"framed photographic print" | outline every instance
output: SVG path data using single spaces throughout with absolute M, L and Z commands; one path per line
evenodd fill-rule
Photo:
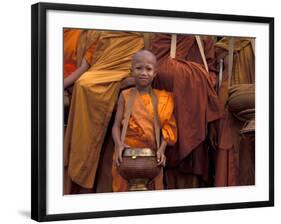
M 32 4 L 32 209 L 32 220 L 46 221 L 199 211 L 274 206 L 274 18 L 143 9 L 45 3 Z

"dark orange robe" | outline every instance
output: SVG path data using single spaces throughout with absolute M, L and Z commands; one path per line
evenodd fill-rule
M 219 119 L 221 116 L 221 109 L 217 95 L 213 88 L 210 76 L 206 71 L 203 64 L 196 41 L 194 36 L 188 35 L 177 35 L 177 40 L 176 57 L 173 59 L 169 56 L 170 52 L 171 36 L 168 34 L 157 34 L 152 38 L 151 49 L 158 59 L 158 74 L 153 84 L 154 88 L 164 89 L 173 92 L 175 101 L 175 116 L 177 121 L 178 131 L 178 140 L 174 147 L 167 147 L 167 168 L 165 168 L 165 180 L 167 184 L 166 188 L 184 188 L 201 186 L 208 181 L 208 150 L 205 141 L 207 133 L 207 124 L 212 121 Z M 215 64 L 213 42 L 210 37 L 205 37 L 203 40 L 205 48 L 206 59 L 209 66 L 209 70 L 214 72 L 216 71 Z
M 64 35 L 64 79 L 74 71 L 76 70 L 77 66 L 77 47 L 78 41 L 82 32 L 84 32 L 80 29 L 64 29 L 63 33 Z
M 143 148 L 149 148 L 156 149 L 156 143 L 154 131 L 154 119 L 153 106 L 149 94 L 140 95 L 138 92 L 136 98 L 134 102 L 132 112 L 128 124 L 126 135 L 124 142 L 128 145 L 132 147 Z M 177 132 L 176 123 L 175 119 L 173 115 L 174 104 L 172 95 L 165 91 L 154 90 L 158 100 L 158 114 L 162 136 L 162 137 L 169 145 L 173 145 L 177 139 Z M 117 192 L 124 191 L 128 190 L 127 182 L 119 175 L 115 165 L 112 166 L 113 184 L 113 191 Z M 154 189 L 163 189 L 163 176 L 162 171 L 155 179 Z M 127 107 L 128 99 L 132 89 L 128 89 L 121 93 L 125 103 L 124 109 Z

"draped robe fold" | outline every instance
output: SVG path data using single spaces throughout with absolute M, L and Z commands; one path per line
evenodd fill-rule
M 168 147 L 166 151 L 167 161 L 167 166 L 165 169 L 165 175 L 166 187 L 170 189 L 178 188 L 199 187 L 208 181 L 208 151 L 205 143 L 207 124 L 212 121 L 219 119 L 221 116 L 221 107 L 216 93 L 211 82 L 210 75 L 206 71 L 203 64 L 196 41 L 194 36 L 184 35 L 177 35 L 177 39 L 176 58 L 169 57 L 170 51 L 171 36 L 168 34 L 157 34 L 152 37 L 151 50 L 156 55 L 158 62 L 158 75 L 155 79 L 153 84 L 154 88 L 163 89 L 173 92 L 175 103 L 175 116 L 177 121 L 178 131 L 178 140 L 174 147 Z M 216 72 L 213 43 L 210 37 L 204 37 L 203 41 L 205 49 L 206 58 L 210 72 Z

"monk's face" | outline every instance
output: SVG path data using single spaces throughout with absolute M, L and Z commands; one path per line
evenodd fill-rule
M 151 54 L 143 53 L 134 58 L 132 66 L 132 73 L 135 78 L 136 86 L 138 87 L 145 88 L 150 86 L 156 74 L 156 62 L 155 57 Z

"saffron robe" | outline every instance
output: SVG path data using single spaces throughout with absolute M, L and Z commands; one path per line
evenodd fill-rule
M 150 95 L 148 94 L 141 95 L 138 91 L 133 105 L 131 115 L 129 119 L 128 126 L 125 138 L 124 143 L 131 147 L 144 148 L 149 148 L 156 149 L 156 142 L 154 128 L 154 117 L 153 106 Z M 162 137 L 169 145 L 173 145 L 177 139 L 177 132 L 176 123 L 175 119 L 173 115 L 174 104 L 172 94 L 165 91 L 161 90 L 154 90 L 157 98 L 158 105 L 158 115 Z M 113 164 L 112 168 L 113 184 L 113 191 L 115 192 L 128 191 L 127 181 L 122 178 L 119 174 L 117 170 L 115 165 Z M 162 170 L 159 175 L 155 179 L 153 188 L 158 190 L 163 189 L 163 175 Z M 125 103 L 124 108 L 124 112 L 127 107 L 128 100 L 132 90 L 132 88 L 127 90 L 122 91 L 121 96 L 124 100 Z M 122 125 L 123 124 L 125 117 L 123 117 Z
M 244 123 L 235 118 L 227 109 L 228 91 L 228 63 L 229 61 L 228 56 L 229 42 L 228 38 L 224 38 L 215 44 L 216 54 L 218 60 L 223 59 L 224 63 L 223 77 L 222 84 L 219 90 L 219 97 L 221 102 L 225 108 L 223 118 L 219 123 L 219 135 L 218 148 L 216 152 L 216 163 L 215 186 L 244 185 L 254 184 L 255 170 L 255 155 L 254 148 L 255 150 L 254 137 L 243 138 L 238 131 L 243 127 Z M 235 38 L 233 61 L 233 67 L 231 81 L 231 85 L 238 84 L 250 84 L 255 83 L 255 57 L 250 40 L 246 38 Z
M 64 35 L 64 78 L 71 74 L 72 72 L 76 70 L 77 66 L 77 44 L 82 31 L 81 29 L 64 29 L 63 33 Z
M 216 92 L 214 91 L 210 76 L 206 71 L 203 65 L 202 59 L 194 36 L 186 35 L 177 35 L 177 41 L 176 56 L 174 59 L 170 57 L 170 51 L 171 35 L 167 34 L 157 34 L 153 36 L 151 43 L 151 50 L 156 55 L 158 62 L 158 74 L 153 83 L 153 88 L 163 89 L 173 92 L 175 103 L 175 113 L 178 129 L 178 141 L 173 147 L 167 147 L 167 166 L 165 169 L 165 180 L 169 189 L 195 187 L 201 186 L 201 180 L 208 181 L 208 153 L 207 146 L 204 142 L 207 134 L 206 129 L 208 123 L 221 118 L 221 107 Z M 213 40 L 209 37 L 203 38 L 206 59 L 211 72 L 216 72 L 215 63 Z
M 126 32 L 118 32 L 103 31 L 95 33 L 96 40 L 93 54 L 86 52 L 86 59 L 92 66 L 75 82 L 70 109 L 68 123 L 64 140 L 64 165 L 66 168 L 69 176 L 73 182 L 84 188 L 91 189 L 94 185 L 99 158 L 107 127 L 112 114 L 113 109 L 117 101 L 120 88 L 120 81 L 130 75 L 131 61 L 132 55 L 144 47 L 143 35 L 138 33 Z M 70 192 L 65 190 L 66 194 Z

